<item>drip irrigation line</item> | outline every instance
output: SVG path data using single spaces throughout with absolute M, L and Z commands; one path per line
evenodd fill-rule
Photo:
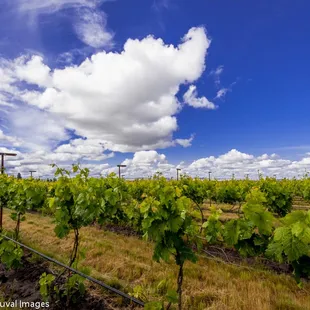
M 114 292 L 114 293 L 132 301 L 133 302 L 141 306 L 145 306 L 143 302 L 129 295 L 110 286 L 100 281 L 81 272 L 58 261 L 25 245 L 17 241 L 2 234 L 1 235 L 2 237 L 13 242 L 26 249 L 44 258 L 49 261 L 54 263 L 75 273 L 86 279 L 99 285 L 100 286 L 105 288 L 110 291 Z

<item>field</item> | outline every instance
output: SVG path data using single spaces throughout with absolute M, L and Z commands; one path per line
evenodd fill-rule
M 310 257 L 310 179 L 278 181 L 270 178 L 254 181 L 248 180 L 212 181 L 200 180 L 184 177 L 179 181 L 167 180 L 159 175 L 150 180 L 140 180 L 128 182 L 113 175 L 101 179 L 89 178 L 87 170 L 73 165 L 73 176 L 68 172 L 57 168 L 58 179 L 55 183 L 31 179 L 19 180 L 4 175 L 0 177 L 0 202 L 3 209 L 3 229 L 6 234 L 46 255 L 75 268 L 103 282 L 144 302 L 145 308 L 151 310 L 174 309 L 310 309 L 309 261 Z M 49 300 L 53 305 L 52 309 L 75 309 L 78 301 L 80 309 L 100 309 L 104 303 L 104 309 L 134 309 L 139 307 L 70 273 L 65 276 L 60 268 L 22 249 L 13 242 L 0 238 L 1 279 L 5 279 L 1 286 L 2 298 L 9 300 L 20 298 L 26 300 Z M 32 286 L 28 290 L 30 274 Z
M 259 265 L 239 267 L 215 261 L 206 257 L 200 257 L 198 264 L 186 263 L 185 270 L 184 295 L 185 295 L 184 309 L 227 309 L 236 310 L 259 309 L 263 310 L 276 309 L 282 310 L 287 309 L 310 309 L 310 284 L 306 285 L 303 290 L 299 289 L 291 275 L 277 274 L 272 271 L 263 270 Z M 133 236 L 126 236 L 108 231 L 102 231 L 95 227 L 86 227 L 81 230 L 81 246 L 87 250 L 85 261 L 80 264 L 81 269 L 87 268 L 92 275 L 115 287 L 126 291 L 130 288 L 142 286 L 142 294 L 148 299 L 155 299 L 164 293 L 158 288 L 158 284 L 164 279 L 173 287 L 178 268 L 172 263 L 157 263 L 152 260 L 153 245 Z M 72 234 L 65 240 L 58 240 L 53 231 L 54 225 L 51 219 L 38 214 L 27 214 L 27 220 L 21 224 L 21 240 L 28 245 L 65 263 L 69 255 L 73 238 Z M 16 223 L 9 218 L 9 210 L 5 210 L 4 217 L 5 228 L 12 230 Z M 115 298 L 114 302 L 122 309 L 122 303 Z M 95 294 L 100 293 L 96 289 Z

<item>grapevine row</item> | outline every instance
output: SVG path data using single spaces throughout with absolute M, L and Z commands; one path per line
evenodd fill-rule
M 216 244 L 233 248 L 243 256 L 263 256 L 282 262 L 290 263 L 294 269 L 294 274 L 298 284 L 302 286 L 301 277 L 308 277 L 310 273 L 308 266 L 310 261 L 310 211 L 292 211 L 293 197 L 300 196 L 306 201 L 310 201 L 310 179 L 277 181 L 271 177 L 257 181 L 245 180 L 211 181 L 182 177 L 180 181 L 167 180 L 158 173 L 150 180 L 139 180 L 129 183 L 113 174 L 105 178 L 90 178 L 88 169 L 73 165 L 72 172 L 55 166 L 56 170 L 57 182 L 49 182 L 30 179 L 21 180 L 4 175 L 0 176 L 0 205 L 11 209 L 11 218 L 16 221 L 15 238 L 19 238 L 20 224 L 25 219 L 26 210 L 35 210 L 50 214 L 55 218 L 55 234 L 60 238 L 66 237 L 70 232 L 74 232 L 74 240 L 68 266 L 76 266 L 80 255 L 79 245 L 81 228 L 96 222 L 102 225 L 106 223 L 126 224 L 142 234 L 144 238 L 154 242 L 153 259 L 167 261 L 172 257 L 179 269 L 177 280 L 177 290 L 169 292 L 163 301 L 149 303 L 145 308 L 154 309 L 163 309 L 165 303 L 168 309 L 172 303 L 178 303 L 178 309 L 182 309 L 183 268 L 186 261 L 197 262 L 197 253 L 194 248 L 199 250 L 206 244 Z M 4 240 L 0 240 L 0 258 L 9 267 L 16 267 L 22 254 L 21 250 Z M 213 203 L 225 203 L 239 206 L 239 218 L 222 223 L 220 219 L 221 209 L 212 207 Z M 70 275 L 66 289 L 68 300 L 75 286 L 82 292 L 82 281 L 79 277 Z M 57 285 L 57 278 L 45 274 L 42 278 L 42 294 L 48 298 L 47 288 Z M 206 220 L 203 211 L 206 204 L 211 206 L 211 214 Z

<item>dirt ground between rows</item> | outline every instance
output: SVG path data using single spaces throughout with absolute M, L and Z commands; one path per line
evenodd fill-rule
M 19 301 L 33 303 L 43 302 L 40 293 L 39 279 L 42 273 L 51 273 L 48 262 L 44 261 L 33 263 L 24 258 L 23 258 L 21 267 L 15 270 L 6 270 L 4 266 L 0 263 L 0 293 L 5 301 L 13 301 L 17 300 L 19 305 Z M 90 293 L 86 293 L 84 297 L 80 298 L 76 303 L 72 303 L 68 306 L 66 306 L 66 297 L 56 302 L 49 302 L 49 306 L 48 309 L 53 310 L 60 310 L 64 309 L 71 310 L 97 310 L 134 309 L 129 306 L 122 307 L 113 305 L 113 301 L 103 298 L 103 297 L 91 295 Z

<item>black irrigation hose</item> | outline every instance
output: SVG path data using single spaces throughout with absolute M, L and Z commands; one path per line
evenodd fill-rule
M 90 281 L 95 283 L 102 287 L 103 287 L 125 298 L 130 300 L 135 303 L 141 306 L 145 306 L 143 302 L 129 295 L 110 286 L 100 281 L 81 272 L 58 261 L 43 254 L 19 242 L 6 236 L 1 234 L 2 237 L 13 242 L 26 249 L 44 258 L 49 261 L 50 261 L 79 275 L 85 278 Z

